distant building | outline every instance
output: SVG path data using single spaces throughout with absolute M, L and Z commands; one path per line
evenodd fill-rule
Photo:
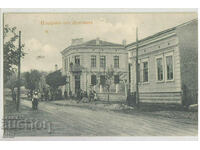
M 79 39 L 72 39 L 71 46 L 68 47 L 61 52 L 62 56 L 62 74 L 67 76 L 66 80 L 68 81 L 63 90 L 67 90 L 67 92 L 71 91 L 74 95 L 80 89 L 89 92 L 90 89 L 95 89 L 97 93 L 103 93 L 107 90 L 101 85 L 104 81 L 104 76 L 106 71 L 110 68 L 114 69 L 113 83 L 111 86 L 111 92 L 116 93 L 124 93 L 125 86 L 124 81 L 127 81 L 128 75 L 128 53 L 125 48 L 126 41 L 123 41 L 123 44 L 117 44 L 104 41 L 100 40 L 99 38 L 85 42 L 84 43 L 82 38 Z
M 139 40 L 139 48 L 138 52 L 139 66 L 139 92 L 140 102 L 161 103 L 171 103 L 186 104 L 197 103 L 198 83 L 198 20 L 193 20 L 191 21 L 163 31 L 143 39 Z M 129 75 L 130 88 L 132 92 L 136 91 L 136 71 L 135 67 L 136 53 L 136 44 L 135 42 L 128 45 L 127 46 L 129 61 Z

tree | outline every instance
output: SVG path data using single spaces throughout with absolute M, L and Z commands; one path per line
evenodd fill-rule
M 66 83 L 66 77 L 64 76 L 62 76 L 62 74 L 60 70 L 56 70 L 58 71 L 55 71 L 51 73 L 49 73 L 46 77 L 46 82 L 51 88 L 52 95 L 54 96 L 55 99 L 55 94 L 57 91 L 59 86 L 65 85 Z
M 17 27 L 10 27 L 7 25 L 4 26 L 3 35 L 3 42 L 4 40 L 3 47 L 4 55 L 3 53 L 4 60 L 3 58 L 4 68 L 4 83 L 9 80 L 10 76 L 16 71 L 16 68 L 15 68 L 18 64 L 19 51 L 18 46 L 17 40 L 19 37 L 19 36 L 16 32 Z M 23 52 L 24 44 L 22 44 L 21 49 L 21 57 L 22 57 L 26 54 Z
M 24 82 L 25 88 L 30 90 L 31 97 L 32 97 L 33 91 L 36 89 L 38 89 L 41 76 L 41 73 L 37 70 L 32 70 L 29 72 L 25 72 L 24 75 Z
M 103 87 L 105 87 L 107 89 L 108 95 L 108 102 L 109 100 L 110 88 L 113 82 L 114 72 L 114 70 L 112 67 L 108 68 L 107 72 L 106 70 L 105 72 L 105 81 L 101 83 Z
M 15 88 L 18 86 L 18 80 L 17 75 L 14 71 L 11 76 L 10 74 L 10 76 L 7 80 L 5 84 L 5 87 L 10 89 L 13 96 Z M 21 80 L 21 83 L 20 81 L 22 87 L 23 83 Z

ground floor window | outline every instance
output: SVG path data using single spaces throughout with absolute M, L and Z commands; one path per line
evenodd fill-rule
M 163 81 L 164 77 L 163 79 L 163 58 L 161 57 L 157 58 L 156 59 L 157 73 L 157 80 L 159 81 Z
M 141 82 L 141 68 L 139 63 L 138 66 L 138 82 Z
M 97 82 L 96 75 L 91 75 L 91 83 L 93 86 L 96 85 L 96 80 Z
M 105 85 L 105 80 L 106 82 L 105 75 L 100 75 L 100 83 L 101 85 Z
M 143 82 L 148 82 L 148 62 L 143 62 Z
M 173 80 L 174 76 L 173 67 L 173 56 L 171 55 L 167 56 L 166 57 L 166 68 L 167 80 Z
M 119 75 L 114 75 L 114 82 L 115 84 L 119 84 L 120 78 L 119 80 Z

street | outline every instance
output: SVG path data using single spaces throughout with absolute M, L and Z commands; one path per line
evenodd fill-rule
M 28 135 L 37 136 L 182 136 L 186 135 L 189 136 L 193 136 L 197 135 L 198 124 L 190 123 L 182 121 L 177 121 L 177 119 L 165 118 L 161 117 L 142 114 L 138 113 L 132 114 L 127 114 L 118 112 L 110 111 L 98 110 L 94 110 L 72 106 L 59 106 L 54 104 L 50 102 L 40 102 L 38 112 L 33 111 L 31 108 L 31 101 L 23 100 L 21 102 L 21 108 L 25 117 L 29 117 L 42 120 L 49 120 L 52 124 L 52 130 L 50 134 L 46 131 L 38 130 L 40 131 L 25 131 L 21 130 L 15 132 L 16 136 L 30 136 Z

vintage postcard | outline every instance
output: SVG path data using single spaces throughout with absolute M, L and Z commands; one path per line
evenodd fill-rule
M 117 11 L 109 10 L 100 12 L 87 10 L 89 12 L 75 11 L 51 11 L 35 10 L 29 11 L 17 9 L 7 11 L 2 9 L 2 40 L 1 44 L 2 76 L 1 84 L 2 88 L 2 123 L 3 139 L 19 139 L 40 138 L 44 137 L 51 138 L 61 137 L 70 139 L 83 138 L 93 139 L 105 137 L 133 139 L 137 137 L 141 140 L 149 137 L 153 138 L 164 137 L 177 139 L 187 137 L 198 138 L 198 16 L 197 11 L 186 11 L 158 11 L 146 12 L 144 8 L 140 11 Z

